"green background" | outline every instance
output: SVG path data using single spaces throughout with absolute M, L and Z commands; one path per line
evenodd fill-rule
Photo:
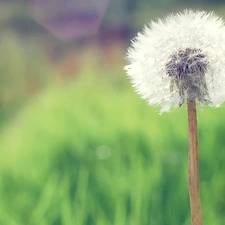
M 103 44 L 96 36 L 91 36 L 83 46 L 78 48 L 75 43 L 74 51 L 69 50 L 74 43 L 66 43 L 49 34 L 30 30 L 36 26 L 29 15 L 24 2 L 9 1 L 1 3 L 2 18 L 1 22 L 0 47 L 0 196 L 0 225 L 187 225 L 191 224 L 188 191 L 187 160 L 187 120 L 186 105 L 169 113 L 158 115 L 159 109 L 151 107 L 135 93 L 123 69 L 126 62 L 124 58 L 129 42 L 111 38 Z M 200 179 L 204 225 L 223 225 L 225 221 L 225 163 L 225 110 L 223 106 L 217 109 L 198 106 Z M 134 31 L 138 31 L 142 25 L 159 16 L 186 8 L 190 3 L 174 1 L 173 5 L 163 4 L 156 6 L 153 1 L 149 4 L 144 0 L 133 12 Z M 223 5 L 192 5 L 193 8 L 213 9 L 220 14 L 225 16 L 225 9 Z M 23 26 L 31 33 L 26 33 L 26 39 L 20 32 Z M 64 50 L 57 51 L 58 47 Z

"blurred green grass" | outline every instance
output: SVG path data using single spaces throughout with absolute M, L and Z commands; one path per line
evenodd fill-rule
M 125 47 L 119 45 L 107 64 L 99 55 L 97 48 L 89 49 L 83 54 L 83 66 L 76 71 L 74 75 L 66 81 L 59 78 L 59 67 L 53 68 L 43 55 L 40 46 L 26 40 L 21 41 L 14 33 L 8 31 L 0 37 L 0 48 L 3 53 L 0 58 L 0 96 L 0 224 L 7 225 L 145 225 L 191 225 L 189 205 L 187 177 L 187 125 L 186 106 L 159 116 L 158 109 L 148 106 L 146 102 L 140 99 L 132 88 L 122 69 L 124 63 Z M 198 109 L 200 160 L 201 195 L 205 225 L 223 225 L 225 220 L 225 183 L 223 179 L 225 171 L 225 141 L 224 137 L 225 129 L 224 107 L 217 109 L 207 107 Z
M 159 116 L 157 109 L 150 107 L 135 94 L 121 67 L 110 68 L 89 62 L 88 67 L 83 68 L 72 81 L 67 83 L 53 82 L 20 111 L 16 115 L 1 132 L 0 141 L 1 156 L 0 161 L 0 224 L 9 225 L 52 225 L 68 225 L 72 224 L 81 225 L 131 225 L 144 224 L 171 225 L 190 224 L 190 218 L 187 183 L 187 126 L 185 106 L 170 113 Z M 200 166 L 201 188 L 205 224 L 222 225 L 225 220 L 224 211 L 225 203 L 224 199 L 225 183 L 223 179 L 225 170 L 224 161 L 225 156 L 224 123 L 224 108 L 216 109 L 205 108 L 203 112 L 199 109 Z

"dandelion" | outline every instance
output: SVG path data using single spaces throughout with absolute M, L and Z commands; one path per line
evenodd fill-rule
M 132 42 L 132 46 L 128 49 L 127 58 L 130 64 L 125 67 L 127 74 L 130 78 L 136 91 L 140 94 L 142 98 L 146 99 L 150 105 L 155 105 L 161 108 L 161 113 L 168 111 L 175 107 L 183 105 L 184 100 L 195 100 L 204 105 L 209 105 L 215 107 L 219 107 L 225 99 L 225 79 L 224 75 L 225 67 L 225 41 L 224 22 L 217 16 L 213 13 L 198 12 L 187 10 L 182 13 L 171 15 L 162 20 L 155 22 L 151 22 Z
M 128 49 L 127 58 L 129 62 L 125 69 L 136 91 L 140 94 L 142 98 L 147 100 L 150 105 L 155 105 L 160 107 L 160 113 L 167 112 L 174 108 L 181 106 L 187 101 L 188 115 L 189 145 L 188 157 L 189 185 L 190 200 L 192 219 L 192 225 L 202 225 L 201 207 L 199 189 L 198 166 L 198 141 L 197 130 L 196 107 L 196 102 L 202 105 L 207 105 L 215 107 L 219 107 L 225 100 L 225 28 L 223 20 L 211 12 L 186 10 L 186 11 L 165 17 L 164 19 L 156 22 L 152 22 L 140 33 L 133 39 L 131 47 Z

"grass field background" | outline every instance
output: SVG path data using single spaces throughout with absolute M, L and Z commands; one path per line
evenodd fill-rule
M 0 49 L 5 53 L 0 56 L 1 79 L 0 86 L 1 117 L 0 136 L 0 224 L 5 225 L 191 225 L 188 192 L 187 161 L 187 124 L 186 105 L 160 116 L 157 108 L 152 108 L 135 93 L 123 70 L 126 45 L 114 44 L 113 51 L 107 54 L 94 47 L 86 47 L 78 59 L 82 58 L 82 64 L 70 78 L 60 77 L 61 69 L 68 66 L 63 63 L 53 66 L 40 51 L 44 50 L 32 42 L 19 39 L 13 32 L 7 31 L 1 38 Z M 225 221 L 225 162 L 225 108 L 213 109 L 208 107 L 198 108 L 200 164 L 200 178 L 204 225 L 223 225 Z M 76 58 L 72 58 L 76 64 Z

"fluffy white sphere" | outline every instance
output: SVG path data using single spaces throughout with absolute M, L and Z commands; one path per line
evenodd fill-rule
M 174 107 L 180 106 L 187 99 L 193 100 L 215 107 L 219 107 L 225 100 L 225 28 L 223 20 L 211 12 L 186 10 L 182 13 L 167 16 L 165 19 L 152 22 L 144 28 L 142 32 L 137 34 L 136 38 L 132 42 L 131 47 L 128 49 L 127 58 L 130 64 L 124 67 L 134 87 L 141 97 L 147 100 L 150 105 L 158 105 L 161 109 L 161 113 L 168 111 Z

